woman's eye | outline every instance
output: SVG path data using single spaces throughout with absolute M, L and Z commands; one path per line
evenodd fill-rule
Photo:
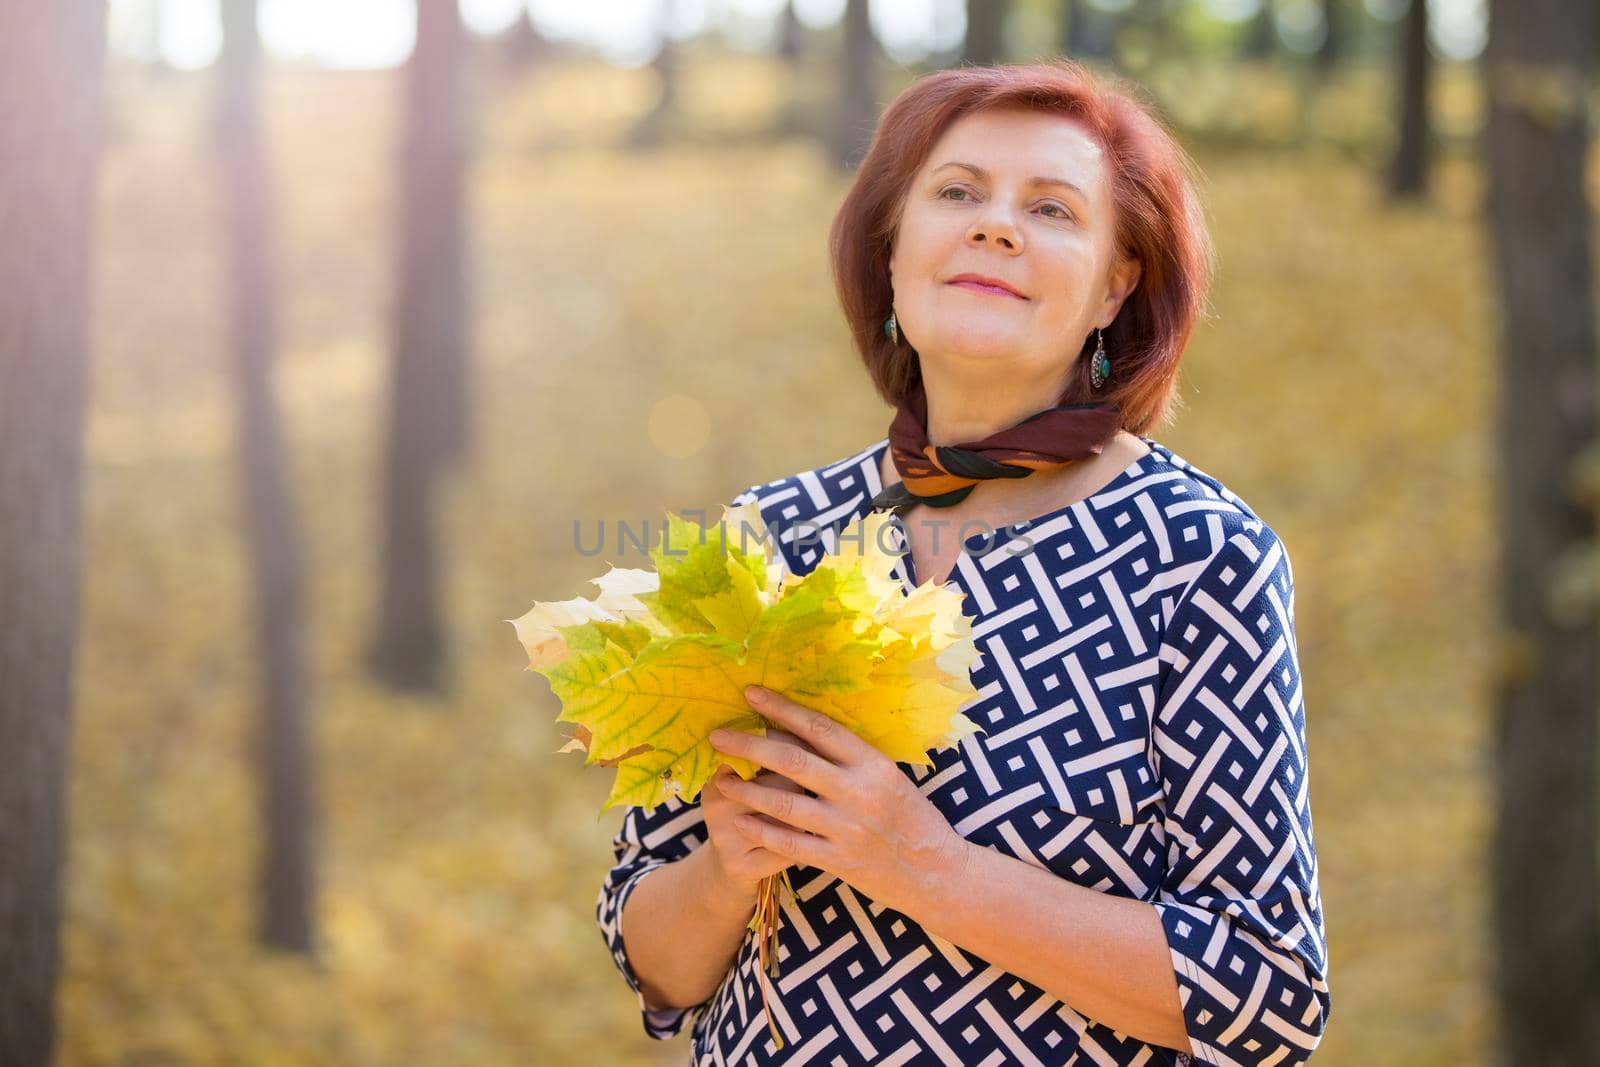
M 950 186 L 940 190 L 938 197 L 954 200 L 958 202 L 965 202 L 971 199 L 970 191 L 960 186 Z M 1058 214 L 1047 216 L 1067 220 L 1072 220 L 1072 213 L 1059 204 L 1054 202 L 1049 202 L 1042 206 L 1041 210 L 1054 209 Z M 961 194 L 959 198 L 954 194 Z

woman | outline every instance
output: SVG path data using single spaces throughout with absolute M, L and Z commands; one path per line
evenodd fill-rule
M 877 507 L 892 511 L 905 582 L 946 581 L 964 594 L 981 660 L 971 676 L 980 696 L 963 710 L 985 731 L 934 753 L 930 768 L 895 764 L 825 717 L 781 697 L 751 700 L 781 731 L 712 735 L 717 747 L 767 768 L 749 783 L 723 766 L 694 803 L 628 809 L 596 908 L 601 929 L 654 1037 L 678 1034 L 692 1015 L 695 1063 L 986 1064 L 1304 1063 L 1320 1041 L 1331 1006 L 1310 807 L 1303 706 L 1294 636 L 1292 571 L 1282 542 L 1243 500 L 1143 432 L 1167 415 L 1182 350 L 1202 306 L 1213 265 L 1187 157 L 1138 102 L 1065 60 L 1034 66 L 945 70 L 917 81 L 889 106 L 831 231 L 838 293 L 876 388 L 897 410 L 886 439 L 838 462 L 749 488 L 735 502 L 757 501 L 790 570 L 806 574 L 846 524 Z M 760 879 L 787 867 L 798 898 L 784 909 L 772 1006 L 784 1048 L 768 1035 L 750 920 Z

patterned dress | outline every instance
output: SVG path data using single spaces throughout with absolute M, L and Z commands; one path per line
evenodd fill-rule
M 986 731 L 935 752 L 931 768 L 899 765 L 963 837 L 1086 887 L 1152 903 L 1164 927 L 1193 1057 L 1116 1031 L 817 868 L 797 864 L 789 871 L 799 902 L 783 912 L 773 1010 L 786 1047 L 775 1051 L 762 1005 L 753 934 L 714 995 L 692 1009 L 651 1011 L 639 996 L 643 1027 L 655 1039 L 676 1036 L 692 1018 L 692 1063 L 722 1067 L 749 1064 L 1001 1065 L 1302 1064 L 1319 1043 L 1332 1006 L 1311 814 L 1304 706 L 1293 621 L 1293 576 L 1284 543 L 1238 496 L 1161 444 L 1145 437 L 1150 450 L 1090 497 L 1026 522 L 969 537 L 949 579 L 962 593 L 981 659 L 971 675 L 979 696 L 963 710 Z M 757 502 L 790 570 L 805 575 L 878 491 L 886 439 L 856 455 L 744 491 L 734 503 Z M 637 995 L 639 987 L 621 936 L 620 916 L 630 894 L 650 872 L 689 853 L 708 839 L 699 805 L 673 800 L 654 809 L 627 808 L 597 903 L 597 921 L 618 969 Z M 896 567 L 902 582 L 917 583 L 908 552 Z M 896 549 L 904 545 L 904 527 L 893 518 Z

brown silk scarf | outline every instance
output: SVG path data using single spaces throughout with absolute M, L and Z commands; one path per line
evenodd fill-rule
M 873 510 L 891 510 L 900 515 L 919 503 L 938 508 L 959 504 L 982 479 L 1025 477 L 1037 470 L 1052 469 L 1099 454 L 1121 429 L 1120 407 L 1110 404 L 1061 404 L 1037 413 L 1011 427 L 993 433 L 982 440 L 943 446 L 932 445 L 927 439 L 927 402 L 923 384 L 919 379 L 900 406 L 888 430 L 891 452 L 902 481 L 883 489 L 871 502 Z

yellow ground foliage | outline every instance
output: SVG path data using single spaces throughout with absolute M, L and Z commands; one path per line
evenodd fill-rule
M 638 159 L 608 147 L 649 99 L 648 71 L 576 70 L 476 86 L 475 226 L 478 460 L 451 492 L 443 531 L 457 688 L 447 700 L 398 698 L 365 682 L 357 670 L 372 608 L 391 253 L 397 81 L 392 75 L 276 70 L 266 93 L 281 209 L 284 350 L 279 383 L 308 558 L 320 831 L 319 960 L 275 957 L 253 947 L 257 798 L 251 753 L 257 677 L 233 469 L 216 178 L 201 137 L 208 82 L 115 71 L 97 270 L 83 624 L 72 771 L 60 1063 L 82 1065 L 678 1064 L 684 1044 L 648 1042 L 592 921 L 619 811 L 595 818 L 609 783 L 559 748 L 554 703 L 505 622 L 535 600 L 570 597 L 601 563 L 574 550 L 574 529 L 724 503 L 745 486 L 818 464 L 882 438 L 890 418 L 851 356 L 826 269 L 825 232 L 844 187 L 811 144 L 746 138 L 782 97 L 775 69 L 743 61 L 690 68 L 690 117 L 714 137 Z M 1474 162 L 1449 160 L 1429 208 L 1386 208 L 1367 169 L 1313 143 L 1296 152 L 1200 154 L 1222 263 L 1214 317 L 1190 346 L 1180 418 L 1152 435 L 1231 485 L 1284 536 L 1295 566 L 1316 824 L 1336 1004 L 1321 1064 L 1478 1063 L 1493 1032 L 1486 984 L 1487 662 L 1491 591 L 1493 311 Z M 678 449 L 689 422 L 705 446 Z

